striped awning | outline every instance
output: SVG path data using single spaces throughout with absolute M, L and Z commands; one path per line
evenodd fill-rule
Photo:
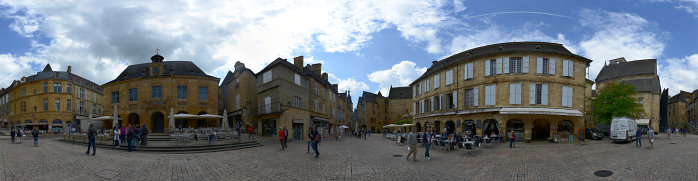
M 579 110 L 569 109 L 544 108 L 501 108 L 500 113 L 501 114 L 528 114 L 549 115 L 554 115 L 571 116 L 582 117 L 583 115 Z

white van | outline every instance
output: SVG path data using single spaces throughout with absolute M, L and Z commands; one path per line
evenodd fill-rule
M 635 120 L 627 117 L 616 117 L 611 120 L 613 121 L 612 122 L 610 128 L 610 139 L 614 142 L 620 141 L 625 142 L 630 142 L 635 140 L 636 131 L 637 129 L 637 125 Z

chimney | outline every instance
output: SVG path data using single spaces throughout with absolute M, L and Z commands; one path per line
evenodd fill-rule
M 322 77 L 324 80 L 328 80 L 328 74 L 326 73 L 322 73 Z
M 71 73 L 71 68 L 73 67 L 69 66 L 68 65 L 67 72 L 70 73 Z
M 299 57 L 295 57 L 294 60 L 294 65 L 300 69 L 302 70 L 303 68 L 303 56 L 297 56 Z
M 320 75 L 321 75 L 321 64 L 317 63 L 318 64 L 312 64 L 310 68 L 315 74 Z

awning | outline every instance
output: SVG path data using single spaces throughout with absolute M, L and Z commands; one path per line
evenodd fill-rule
M 113 120 L 113 117 L 111 116 L 103 116 L 101 117 L 93 118 L 94 121 L 102 121 L 109 120 Z M 120 118 L 118 118 L 118 120 L 123 120 Z
M 650 119 L 637 119 L 636 121 L 637 125 L 649 125 Z
M 571 109 L 566 109 L 544 108 L 501 108 L 500 113 L 501 114 L 528 114 L 549 115 L 556 115 L 569 116 L 573 116 L 582 117 L 583 115 L 580 111 Z
M 329 119 L 325 118 L 315 117 L 311 117 L 312 119 L 324 121 L 331 121 Z
M 2 119 L 1 123 L 2 122 L 7 122 L 7 119 Z
M 80 115 L 76 116 L 76 119 L 81 120 L 86 120 L 89 118 L 85 116 L 78 116 Z
M 174 118 L 179 119 L 194 118 L 200 118 L 196 115 L 187 114 L 179 113 L 181 114 L 177 114 L 173 115 Z

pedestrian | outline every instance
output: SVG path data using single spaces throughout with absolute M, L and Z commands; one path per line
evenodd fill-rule
M 140 125 L 136 123 L 133 129 L 134 135 L 133 144 L 135 148 L 135 150 L 139 150 L 140 146 L 139 139 L 141 138 Z
M 636 148 L 641 148 L 642 146 L 641 139 L 642 133 L 640 129 L 637 129 L 636 134 Z
M 128 148 L 128 152 L 132 152 L 133 150 L 133 144 L 135 137 L 133 126 L 130 124 L 128 124 L 128 127 L 126 137 Z
M 127 130 L 127 128 L 125 127 L 118 126 L 120 127 L 120 143 L 123 144 L 127 142 L 126 136 Z
M 278 135 L 281 146 L 281 150 L 284 150 L 285 146 L 284 142 L 285 136 L 285 132 L 283 128 L 280 128 L 279 131 Z
M 288 134 L 289 136 L 287 128 L 285 127 L 283 127 L 284 135 L 284 147 L 287 148 Z
M 241 124 L 239 120 L 236 124 L 235 128 L 236 127 L 238 141 L 240 141 L 241 132 L 240 134 L 241 128 Z
M 96 150 L 95 139 L 97 132 L 96 134 L 96 130 L 93 125 L 94 124 L 90 124 L 89 126 L 88 133 L 88 148 L 86 154 L 89 154 L 90 150 L 90 146 L 92 146 L 93 151 L 92 156 L 95 156 Z
M 313 130 L 312 127 L 309 127 L 307 141 L 307 152 L 309 155 L 309 150 L 310 150 L 313 139 L 311 138 L 313 138 L 312 135 Z
M 650 145 L 648 148 L 648 149 L 653 150 L 653 144 L 655 140 L 654 139 L 654 132 L 651 128 L 649 131 L 648 129 L 648 138 Z
M 667 135 L 667 139 L 670 139 L 671 132 L 671 128 L 667 128 L 667 132 L 666 130 Z
M 250 123 L 248 126 L 248 139 L 252 139 L 253 137 L 254 128 L 253 127 Z
M 679 134 L 679 129 L 677 128 L 675 128 L 675 133 L 677 137 Z
M 215 129 L 211 129 L 211 133 L 209 135 L 209 140 L 208 138 L 209 144 L 209 145 L 212 144 L 212 140 L 215 138 L 216 134 L 216 133 Z
M 416 159 L 417 149 L 416 144 L 417 146 L 417 137 L 416 128 L 412 128 L 412 131 L 408 134 L 406 142 L 408 145 L 408 153 L 406 157 L 407 160 L 409 160 L 409 156 L 412 155 L 414 161 L 418 161 Z
M 684 137 L 686 137 L 687 129 L 683 128 L 682 129 L 682 133 Z
M 142 124 L 144 125 L 141 127 L 142 136 L 141 141 L 142 139 L 142 144 L 140 145 L 145 146 L 147 145 L 147 135 L 149 134 L 149 130 L 146 124 Z
M 119 141 L 121 134 L 120 128 L 114 128 L 113 131 L 114 135 L 113 133 L 113 140 L 114 146 L 115 148 L 119 148 Z
M 37 128 L 36 128 L 32 131 L 32 135 L 34 140 L 34 147 L 38 147 L 38 142 L 39 132 Z
M 516 134 L 515 136 L 514 131 L 510 131 L 509 135 L 510 143 L 510 148 L 513 148 L 514 146 L 514 141 L 516 138 Z
M 428 160 L 430 160 L 430 157 L 429 150 L 432 143 L 431 138 L 432 140 L 432 136 L 433 138 L 432 130 L 428 130 L 424 135 L 423 133 L 423 138 L 422 138 L 425 148 L 425 158 Z
M 312 138 L 313 142 L 312 147 L 316 154 L 316 158 L 318 158 L 319 157 L 318 144 L 320 141 L 320 136 L 317 130 L 317 127 L 313 127 L 312 136 Z
M 11 129 L 11 134 L 10 132 L 11 138 L 11 144 L 14 144 L 15 143 L 15 139 L 16 133 L 15 129 Z

